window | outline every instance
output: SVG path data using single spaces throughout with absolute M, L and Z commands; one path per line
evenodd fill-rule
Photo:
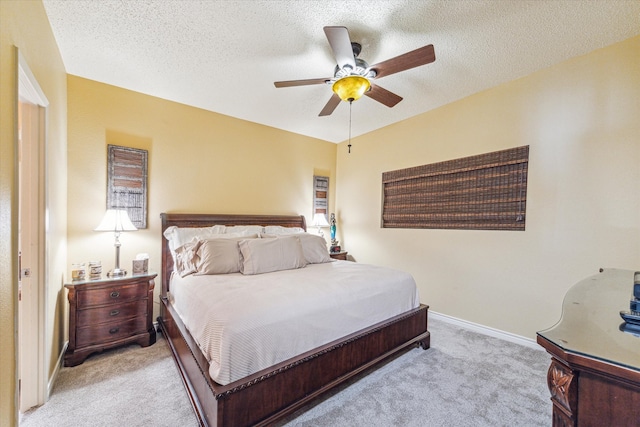
M 382 173 L 383 197 L 382 228 L 472 229 L 487 230 L 520 230 L 524 232 L 526 215 L 526 197 L 529 145 L 515 148 L 443 162 Z

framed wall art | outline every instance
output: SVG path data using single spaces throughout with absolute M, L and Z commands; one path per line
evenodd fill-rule
M 126 209 L 133 224 L 138 228 L 147 228 L 147 172 L 148 152 L 145 150 L 113 145 L 108 145 L 107 209 Z
M 313 215 L 320 214 L 324 215 L 324 216 L 327 221 L 329 220 L 328 211 L 328 207 L 329 177 L 323 176 L 314 176 L 313 179 Z

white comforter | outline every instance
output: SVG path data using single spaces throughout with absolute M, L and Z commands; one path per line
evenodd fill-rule
M 407 273 L 393 269 L 345 261 L 337 261 L 323 264 L 311 264 L 304 268 L 256 275 L 237 274 L 180 277 L 173 274 L 170 290 L 175 309 L 209 361 L 211 378 L 218 383 L 224 385 L 381 321 L 419 306 L 419 296 L 413 277 Z

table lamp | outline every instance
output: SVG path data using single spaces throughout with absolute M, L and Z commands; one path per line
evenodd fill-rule
M 316 226 L 318 230 L 318 234 L 322 237 L 324 237 L 324 235 L 321 229 L 321 227 L 329 227 L 330 224 L 328 223 L 325 215 L 320 213 L 316 213 L 313 218 L 312 222 L 312 226 Z
M 100 224 L 96 227 L 94 231 L 112 231 L 115 235 L 115 267 L 107 273 L 107 277 L 121 277 L 127 274 L 126 270 L 119 268 L 120 247 L 121 245 L 119 239 L 120 233 L 124 231 L 136 231 L 137 229 L 132 223 L 126 210 L 122 209 L 108 209 L 105 214 Z

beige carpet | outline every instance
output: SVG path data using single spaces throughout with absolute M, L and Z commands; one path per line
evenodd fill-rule
M 283 421 L 280 426 L 474 426 L 551 426 L 551 405 L 546 384 L 546 373 L 550 360 L 546 353 L 465 330 L 440 321 L 430 320 L 431 350 L 413 349 L 365 376 L 360 377 Z M 160 335 L 156 345 L 146 348 L 133 345 L 93 356 L 77 367 L 62 369 L 49 402 L 23 415 L 20 426 L 195 426 L 197 422 L 167 346 Z
M 49 401 L 40 407 L 29 411 L 21 417 L 20 426 L 32 427 L 76 426 L 197 426 L 196 418 L 167 345 L 159 333 L 158 340 L 154 345 L 144 348 L 135 344 L 90 356 L 83 364 L 73 367 L 61 369 Z

